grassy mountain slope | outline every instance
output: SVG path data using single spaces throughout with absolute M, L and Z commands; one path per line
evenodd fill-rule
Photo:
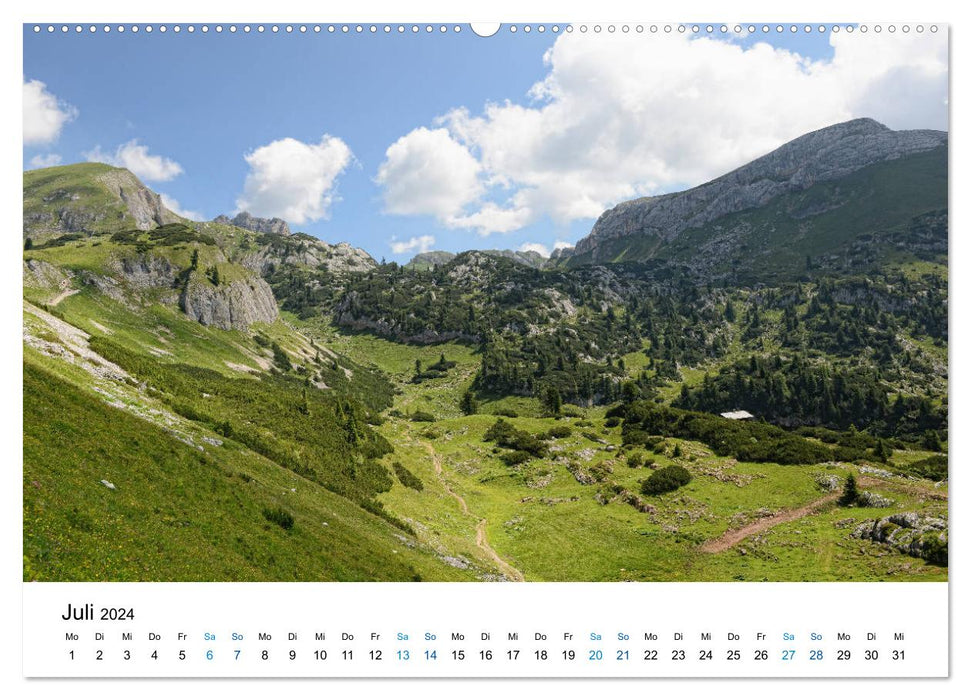
M 457 571 L 438 562 L 432 555 L 415 548 L 410 538 L 381 519 L 229 440 L 218 446 L 189 446 L 155 425 L 109 405 L 29 361 L 24 368 L 25 409 L 24 462 L 24 577 L 30 580 L 400 580 L 453 578 Z M 293 515 L 293 525 L 288 530 L 269 518 L 277 509 Z
M 99 163 L 81 163 L 24 172 L 24 239 L 30 238 L 34 243 L 59 235 L 74 233 L 82 235 L 94 232 L 111 232 L 132 229 L 146 230 L 163 224 L 180 222 L 184 220 L 162 205 L 160 196 L 147 188 L 128 170 Z

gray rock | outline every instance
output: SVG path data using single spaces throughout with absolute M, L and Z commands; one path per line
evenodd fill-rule
M 837 490 L 839 487 L 839 478 L 835 475 L 830 474 L 826 475 L 816 475 L 815 481 L 818 486 L 825 491 L 830 492 Z
M 278 309 L 272 290 L 264 280 L 255 277 L 214 286 L 202 274 L 194 273 L 185 287 L 180 297 L 180 305 L 186 315 L 206 326 L 211 326 L 225 330 L 245 330 L 253 323 L 260 322 L 271 323 L 278 318 Z
M 868 474 L 882 478 L 890 478 L 894 476 L 894 474 L 888 470 L 866 466 L 861 466 L 858 471 L 862 474 Z
M 137 229 L 148 230 L 165 224 L 178 222 L 182 219 L 168 210 L 162 204 L 160 195 L 145 187 L 134 174 L 127 170 L 116 168 L 102 174 L 97 178 L 108 190 L 117 195 L 124 204 L 128 213 L 135 220 Z M 61 221 L 68 231 L 85 230 L 83 223 L 66 221 L 63 215 Z
M 59 288 L 69 280 L 66 274 L 59 268 L 45 261 L 34 259 L 30 259 L 23 262 L 23 282 L 25 287 L 39 287 L 55 289 Z
M 858 504 L 866 507 L 883 508 L 892 506 L 895 502 L 894 500 L 869 491 L 862 491 L 859 495 L 858 500 Z
M 140 257 L 126 257 L 113 260 L 109 264 L 109 268 L 132 287 L 138 290 L 147 290 L 151 288 L 171 288 L 175 283 L 176 277 L 179 271 L 167 258 L 151 255 Z
M 429 251 L 421 253 L 415 255 L 404 267 L 417 270 L 429 270 L 449 262 L 456 257 L 455 253 L 444 251 Z
M 262 247 L 257 251 L 246 254 L 238 261 L 244 266 L 264 276 L 280 266 L 302 266 L 317 269 L 322 268 L 335 275 L 368 271 L 376 267 L 377 263 L 368 253 L 347 243 L 330 244 L 320 240 L 301 237 L 294 237 L 286 240 L 285 244 L 271 243 Z
M 943 519 L 932 516 L 921 516 L 913 511 L 893 514 L 880 519 L 863 521 L 852 531 L 851 536 L 858 539 L 865 539 L 888 545 L 900 552 L 911 556 L 933 560 L 938 554 L 935 548 L 948 542 L 947 524 Z

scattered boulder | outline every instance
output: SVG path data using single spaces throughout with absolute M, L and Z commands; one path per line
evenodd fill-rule
M 839 479 L 836 475 L 830 474 L 821 474 L 815 476 L 815 482 L 823 491 L 830 492 L 836 491 L 839 487 L 840 484 Z
M 864 491 L 859 494 L 857 502 L 858 505 L 866 507 L 884 508 L 892 506 L 895 502 L 894 500 L 869 491 Z
M 858 471 L 862 474 L 867 474 L 882 478 L 890 478 L 896 475 L 887 470 L 868 466 L 861 466 Z
M 572 462 L 567 465 L 568 470 L 581 485 L 590 485 L 595 483 L 598 481 L 595 477 L 584 470 L 577 464 Z

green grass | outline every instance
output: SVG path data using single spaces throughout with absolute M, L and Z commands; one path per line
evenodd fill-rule
M 81 291 L 62 300 L 55 308 L 57 315 L 92 335 L 110 338 L 115 343 L 133 351 L 154 356 L 161 363 L 178 362 L 211 369 L 232 375 L 246 374 L 247 367 L 254 371 L 270 366 L 270 353 L 257 345 L 247 333 L 209 328 L 191 320 L 177 310 L 163 304 L 151 304 L 133 309 L 85 287 Z
M 395 580 L 464 578 L 462 570 L 449 567 L 382 520 L 231 441 L 199 450 L 180 442 L 160 428 L 115 408 L 28 362 L 24 368 L 24 491 L 24 580 L 244 581 L 259 580 Z M 294 517 L 293 527 L 288 531 L 268 521 L 262 511 L 282 508 Z M 111 489 L 100 483 L 104 479 L 116 487 Z

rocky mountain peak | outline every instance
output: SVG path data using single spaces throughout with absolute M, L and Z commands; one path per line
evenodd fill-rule
M 586 255 L 592 262 L 602 262 L 598 250 L 605 241 L 630 236 L 652 236 L 662 241 L 670 241 L 686 230 L 699 227 L 725 215 L 764 205 L 779 195 L 805 190 L 818 183 L 839 179 L 868 166 L 930 150 L 948 144 L 947 132 L 927 130 L 894 131 L 872 119 L 862 118 L 838 124 L 808 133 L 741 167 L 709 182 L 685 191 L 623 202 L 602 214 L 588 236 L 578 242 L 572 256 Z
M 162 225 L 183 221 L 180 217 L 165 208 L 159 195 L 148 188 L 129 170 L 100 163 L 89 162 L 24 172 L 24 218 L 23 235 L 37 240 L 65 233 L 92 233 L 129 228 L 149 230 Z
M 282 219 L 274 217 L 270 218 L 255 217 L 248 212 L 240 212 L 231 219 L 225 215 L 219 215 L 213 221 L 217 223 L 232 225 L 248 230 L 259 233 L 285 235 L 289 236 L 291 233 L 288 223 Z

